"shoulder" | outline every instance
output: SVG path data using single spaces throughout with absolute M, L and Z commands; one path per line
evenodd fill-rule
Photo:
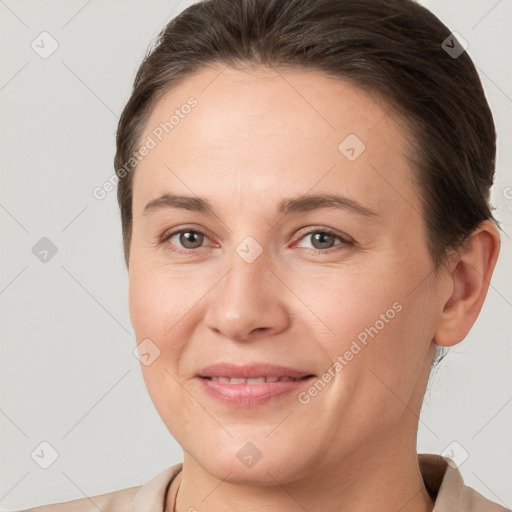
M 432 512 L 511 512 L 510 510 L 495 502 L 485 497 L 474 489 L 466 485 L 458 468 L 454 460 L 450 458 L 434 454 L 418 454 L 418 460 L 420 469 L 425 485 L 429 492 L 435 499 L 435 504 Z
M 87 497 L 65 502 L 45 505 L 18 511 L 19 512 L 136 512 L 140 512 L 144 510 L 161 510 L 167 493 L 168 488 L 173 480 L 182 469 L 183 464 L 179 463 L 165 469 L 142 485 L 127 488 L 103 494 Z
M 477 512 L 510 512 L 510 509 L 508 509 L 495 502 L 488 499 L 471 487 L 464 486 L 461 496 L 461 510 L 465 510 Z
M 39 506 L 32 508 L 23 510 L 18 512 L 98 512 L 99 509 L 103 512 L 126 512 L 130 510 L 128 506 L 133 505 L 134 497 L 141 486 L 136 486 L 112 492 L 94 496 L 82 498 L 65 502 Z
M 470 487 L 462 483 L 458 489 L 453 485 L 454 490 L 453 495 L 457 499 L 456 503 L 459 508 L 457 510 L 472 512 L 510 512 L 510 510 L 501 505 L 496 502 L 492 501 L 471 487 Z M 447 488 L 456 481 L 458 470 L 452 468 L 447 469 L 446 484 Z

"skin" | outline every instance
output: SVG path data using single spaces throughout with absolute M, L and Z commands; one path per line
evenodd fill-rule
M 405 130 L 385 104 L 355 86 L 317 72 L 301 70 L 234 69 L 219 65 L 197 72 L 166 93 L 153 110 L 141 140 L 193 95 L 199 103 L 139 164 L 134 177 L 133 226 L 129 265 L 129 309 L 138 344 L 148 337 L 161 352 L 150 366 L 141 365 L 148 392 L 164 423 L 184 450 L 183 470 L 170 487 L 167 511 L 172 511 L 174 493 L 180 486 L 175 510 L 244 511 L 428 511 L 435 505 L 424 487 L 415 452 L 418 418 L 436 345 L 451 346 L 465 338 L 482 306 L 499 250 L 499 234 L 491 222 L 482 223 L 460 253 L 453 253 L 446 268 L 436 275 L 426 243 L 425 225 L 413 172 L 405 158 L 409 147 Z M 321 376 L 366 328 L 371 326 L 396 302 L 403 307 L 322 390 L 304 406 L 293 392 L 260 407 L 230 408 L 206 396 L 194 375 L 213 362 L 267 362 L 293 367 Z M 282 215 L 276 210 L 281 199 L 333 192 L 357 201 L 377 214 L 368 217 L 345 209 L 325 208 Z M 215 215 L 168 207 L 143 215 L 145 204 L 165 193 L 199 196 L 211 202 Z M 350 162 L 337 147 L 350 134 L 355 134 L 367 147 L 356 160 Z M 263 251 L 249 264 L 235 250 L 248 235 L 255 239 Z M 252 468 L 241 463 L 236 453 L 249 441 L 263 454 Z M 170 230 L 195 230 L 206 235 L 191 243 L 177 235 L 161 243 L 158 238 Z M 351 245 L 334 236 L 319 246 L 309 232 L 320 232 L 327 227 L 356 242 Z

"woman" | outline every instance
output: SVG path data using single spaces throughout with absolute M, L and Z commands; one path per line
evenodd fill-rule
M 129 305 L 147 389 L 162 419 L 184 451 L 184 462 L 169 468 L 144 485 L 31 511 L 242 511 L 246 510 L 423 512 L 496 511 L 505 509 L 465 485 L 456 466 L 460 445 L 451 446 L 452 457 L 415 453 L 418 418 L 435 352 L 463 341 L 482 308 L 499 251 L 500 237 L 488 203 L 495 162 L 495 128 L 477 73 L 461 42 L 429 11 L 410 0 L 243 0 L 205 0 L 186 9 L 165 27 L 155 48 L 144 59 L 119 124 L 115 162 L 127 268 L 130 282 Z

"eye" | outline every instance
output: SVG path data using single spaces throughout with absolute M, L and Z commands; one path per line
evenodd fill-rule
M 316 228 L 309 231 L 303 235 L 300 239 L 301 240 L 309 238 L 313 247 L 313 249 L 305 247 L 314 253 L 329 253 L 334 251 L 341 250 L 348 245 L 353 245 L 354 241 L 349 237 L 345 235 L 342 235 L 329 229 L 323 228 Z M 334 243 L 337 238 L 341 243 Z
M 299 241 L 309 237 L 313 248 L 304 247 L 306 250 L 314 254 L 323 254 L 341 250 L 347 246 L 355 244 L 354 240 L 347 236 L 336 232 L 328 228 L 315 228 L 305 233 L 300 237 Z M 182 228 L 182 229 L 164 233 L 159 240 L 161 244 L 166 243 L 170 250 L 175 252 L 188 254 L 204 246 L 204 242 L 208 241 L 208 237 L 202 232 L 198 230 L 189 228 Z M 340 242 L 335 244 L 336 239 Z
M 166 232 L 161 238 L 161 243 L 170 242 L 168 245 L 178 247 L 176 248 L 170 247 L 172 251 L 181 252 L 189 252 L 202 247 L 205 240 L 208 240 L 205 234 L 197 230 L 184 228 L 173 232 Z

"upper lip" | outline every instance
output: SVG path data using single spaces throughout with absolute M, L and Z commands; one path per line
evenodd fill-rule
M 198 377 L 217 377 L 240 378 L 277 377 L 283 377 L 300 378 L 313 375 L 311 372 L 307 372 L 288 367 L 264 363 L 256 363 L 243 365 L 224 362 L 207 366 L 198 373 Z

